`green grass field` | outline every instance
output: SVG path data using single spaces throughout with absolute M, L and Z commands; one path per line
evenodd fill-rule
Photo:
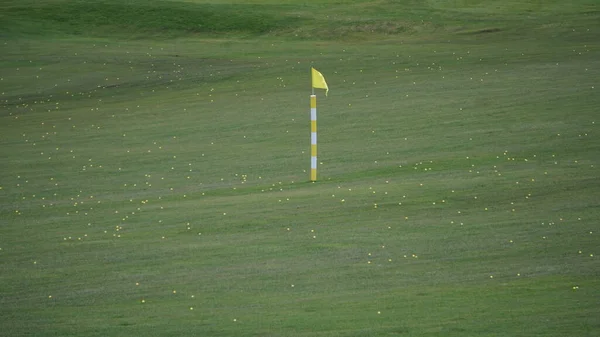
M 296 1 L 140 0 L 2 0 L 0 12 L 0 336 L 599 336 L 600 328 L 600 5 L 597 1 L 385 0 Z M 330 87 L 328 98 L 318 89 L 319 133 L 319 181 L 309 182 L 310 154 L 309 94 L 311 65 L 323 73 Z

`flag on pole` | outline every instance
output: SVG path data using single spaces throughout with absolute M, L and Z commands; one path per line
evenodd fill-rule
M 312 70 L 312 87 L 315 88 L 325 89 L 326 91 L 326 97 L 328 93 L 328 86 L 323 75 L 320 72 L 313 68 L 311 68 Z
M 326 89 L 326 96 L 328 92 L 328 86 L 323 75 L 318 71 L 311 67 L 312 87 L 312 94 L 310 97 L 310 101 L 311 131 L 311 163 L 310 180 L 314 183 L 317 179 L 317 117 L 316 96 L 314 93 L 314 88 Z

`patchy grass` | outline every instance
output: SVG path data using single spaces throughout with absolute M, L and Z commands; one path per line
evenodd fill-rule
M 0 325 L 6 335 L 130 336 L 135 335 L 228 336 L 516 336 L 598 336 L 598 232 L 600 189 L 598 181 L 598 79 L 600 75 L 599 17 L 592 3 L 584 1 L 566 4 L 477 1 L 437 2 L 313 1 L 309 3 L 253 1 L 239 7 L 219 1 L 97 3 L 53 1 L 32 3 L 29 15 L 21 2 L 4 1 L 0 70 L 0 285 Z M 319 128 L 319 182 L 309 183 L 309 70 L 313 65 L 324 74 L 331 89 L 327 98 L 318 90 Z M 190 31 L 195 11 L 253 21 L 238 29 L 216 20 L 211 31 Z M 59 8 L 78 8 L 108 15 L 85 22 L 73 16 L 61 16 Z M 162 32 L 151 25 L 153 15 L 162 22 L 180 22 Z M 253 20 L 257 14 L 275 27 L 264 30 Z M 137 22 L 132 7 L 149 14 Z M 54 12 L 41 13 L 38 8 L 54 8 Z
M 267 33 L 293 26 L 299 23 L 297 18 L 283 14 L 277 7 L 264 10 L 265 6 L 255 5 L 199 4 L 165 1 L 108 1 L 57 1 L 26 3 L 18 2 L 5 8 L 4 17 L 4 29 L 42 35 L 57 35 L 61 34 L 93 36 L 125 36 L 162 38 L 187 34 L 221 34 L 254 35 Z

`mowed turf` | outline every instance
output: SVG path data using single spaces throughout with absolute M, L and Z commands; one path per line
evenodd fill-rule
M 0 336 L 596 336 L 600 334 L 600 229 L 600 129 L 600 11 L 595 1 L 550 2 L 440 1 L 316 1 L 301 5 L 293 1 L 248 1 L 238 5 L 223 1 L 110 1 L 5 1 L 1 4 L 0 109 Z M 310 153 L 309 94 L 311 65 L 323 73 L 330 87 L 328 98 L 318 89 L 319 180 L 309 183 Z

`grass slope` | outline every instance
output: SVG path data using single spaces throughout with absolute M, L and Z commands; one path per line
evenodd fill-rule
M 17 29 L 32 32 L 39 28 L 38 33 L 46 34 L 50 32 L 82 35 L 99 34 L 129 34 L 136 32 L 149 35 L 156 34 L 162 35 L 177 32 L 207 33 L 214 32 L 234 32 L 265 33 L 285 24 L 290 24 L 293 18 L 282 16 L 275 17 L 274 11 L 263 11 L 256 5 L 245 5 L 207 4 L 199 5 L 165 1 L 131 1 L 125 2 L 108 0 L 96 2 L 84 1 L 58 1 L 27 3 L 17 2 L 5 8 L 5 27 L 17 26 Z
M 518 336 L 597 336 L 600 330 L 598 239 L 597 226 L 600 216 L 598 82 L 600 75 L 599 12 L 596 2 L 394 1 L 310 1 L 247 1 L 242 5 L 224 1 L 55 1 L 33 2 L 4 1 L 1 5 L 0 108 L 0 325 L 6 336 Z M 323 72 L 332 90 L 327 98 L 319 90 L 319 182 L 308 183 L 309 143 L 308 102 L 310 65 Z

